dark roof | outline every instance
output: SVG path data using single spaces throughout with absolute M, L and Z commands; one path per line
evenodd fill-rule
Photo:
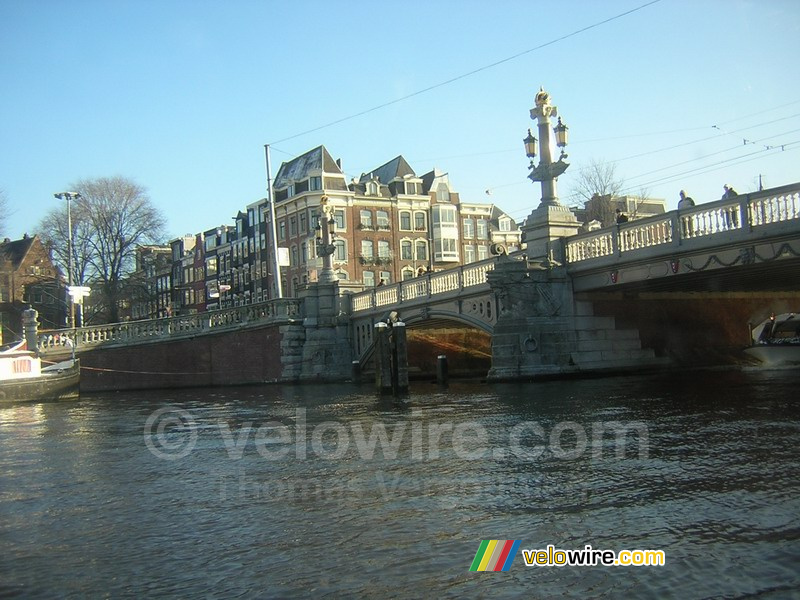
M 343 175 L 342 170 L 328 152 L 325 147 L 321 145 L 287 162 L 282 163 L 275 178 L 273 185 L 275 189 L 282 189 L 287 187 L 293 181 L 300 181 L 306 179 L 312 171 L 333 174 Z
M 397 177 L 401 178 L 407 175 L 416 176 L 416 174 L 404 158 L 401 155 L 379 167 L 367 173 L 361 175 L 360 182 L 366 182 L 373 178 L 377 178 L 382 184 L 387 184 Z
M 26 235 L 23 239 L 11 241 L 6 238 L 0 246 L 0 261 L 10 261 L 15 271 L 19 266 L 32 245 L 36 236 L 30 237 Z
M 431 190 L 433 182 L 436 178 L 444 175 L 437 170 L 438 169 L 434 169 L 424 174 L 421 178 L 423 182 L 423 193 L 428 194 Z

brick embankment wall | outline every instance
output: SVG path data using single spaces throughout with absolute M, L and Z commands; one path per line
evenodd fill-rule
M 280 333 L 277 325 L 169 341 L 163 341 L 119 347 L 102 347 L 80 353 L 81 365 L 81 391 L 93 391 L 197 387 L 275 382 L 281 379 Z

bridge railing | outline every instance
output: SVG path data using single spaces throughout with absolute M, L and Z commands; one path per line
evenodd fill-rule
M 687 210 L 673 211 L 660 215 L 570 237 L 565 240 L 566 262 L 573 264 L 609 256 L 622 256 L 627 252 L 660 246 L 679 245 L 685 241 L 711 238 L 718 235 L 737 231 L 748 232 L 763 227 L 800 219 L 800 185 L 796 184 L 696 206 Z
M 212 332 L 245 324 L 256 324 L 285 319 L 297 318 L 301 316 L 301 301 L 297 299 L 280 299 L 249 305 L 189 315 L 158 319 L 125 322 L 71 329 L 47 330 L 39 332 L 37 341 L 40 354 L 44 355 L 61 352 L 73 345 L 77 348 L 93 347 L 101 344 L 120 343 L 132 343 Z
M 494 269 L 498 259 L 494 257 L 480 262 L 472 263 L 455 268 L 427 274 L 390 285 L 377 287 L 352 295 L 352 307 L 353 313 L 360 312 L 386 306 L 395 305 L 421 298 L 427 298 L 433 295 L 456 291 L 466 288 L 486 283 L 486 273 Z

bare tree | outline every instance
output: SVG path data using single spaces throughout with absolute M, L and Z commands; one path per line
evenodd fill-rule
M 88 207 L 80 201 L 73 201 L 72 206 L 72 280 L 75 285 L 85 285 L 89 277 L 94 274 L 91 268 L 93 226 L 88 214 Z M 70 245 L 69 241 L 67 205 L 64 204 L 46 214 L 37 227 L 37 231 L 48 244 L 54 261 L 66 276 L 68 271 L 69 261 L 68 253 Z
M 8 207 L 8 201 L 6 196 L 4 190 L 0 189 L 0 236 L 5 235 L 5 231 L 7 215 L 9 215 L 10 211 Z
M 616 175 L 616 164 L 596 160 L 592 160 L 588 165 L 578 170 L 573 189 L 573 196 L 583 201 L 586 208 L 586 215 L 587 221 L 598 220 L 605 226 L 614 222 L 616 205 L 613 200 L 620 195 L 624 185 L 624 181 Z
M 138 245 L 160 243 L 166 222 L 160 211 L 154 206 L 143 188 L 127 179 L 118 177 L 81 180 L 69 188 L 81 195 L 80 201 L 73 202 L 72 210 L 73 282 L 80 284 L 90 282 L 100 297 L 100 304 L 109 322 L 118 322 L 120 315 L 120 304 L 123 297 L 125 277 L 135 269 L 135 250 Z M 67 256 L 68 238 L 66 208 L 61 206 L 50 213 L 40 222 L 39 233 L 51 243 L 55 257 L 63 268 L 68 262 Z
M 633 208 L 629 208 L 632 217 L 639 217 L 639 213 L 640 209 L 645 201 L 650 197 L 650 189 L 646 187 L 640 187 L 636 195 L 632 197 L 634 201 Z

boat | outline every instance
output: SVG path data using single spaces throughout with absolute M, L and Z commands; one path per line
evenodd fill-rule
M 752 344 L 744 351 L 749 355 L 759 359 L 763 365 L 771 367 L 780 366 L 800 365 L 800 315 L 793 313 L 785 313 L 778 315 L 772 315 L 751 330 Z
M 42 367 L 40 358 L 33 352 L 26 349 L 26 341 L 0 346 L 0 402 L 32 402 L 73 399 L 79 397 L 80 361 L 74 358 L 48 366 Z

